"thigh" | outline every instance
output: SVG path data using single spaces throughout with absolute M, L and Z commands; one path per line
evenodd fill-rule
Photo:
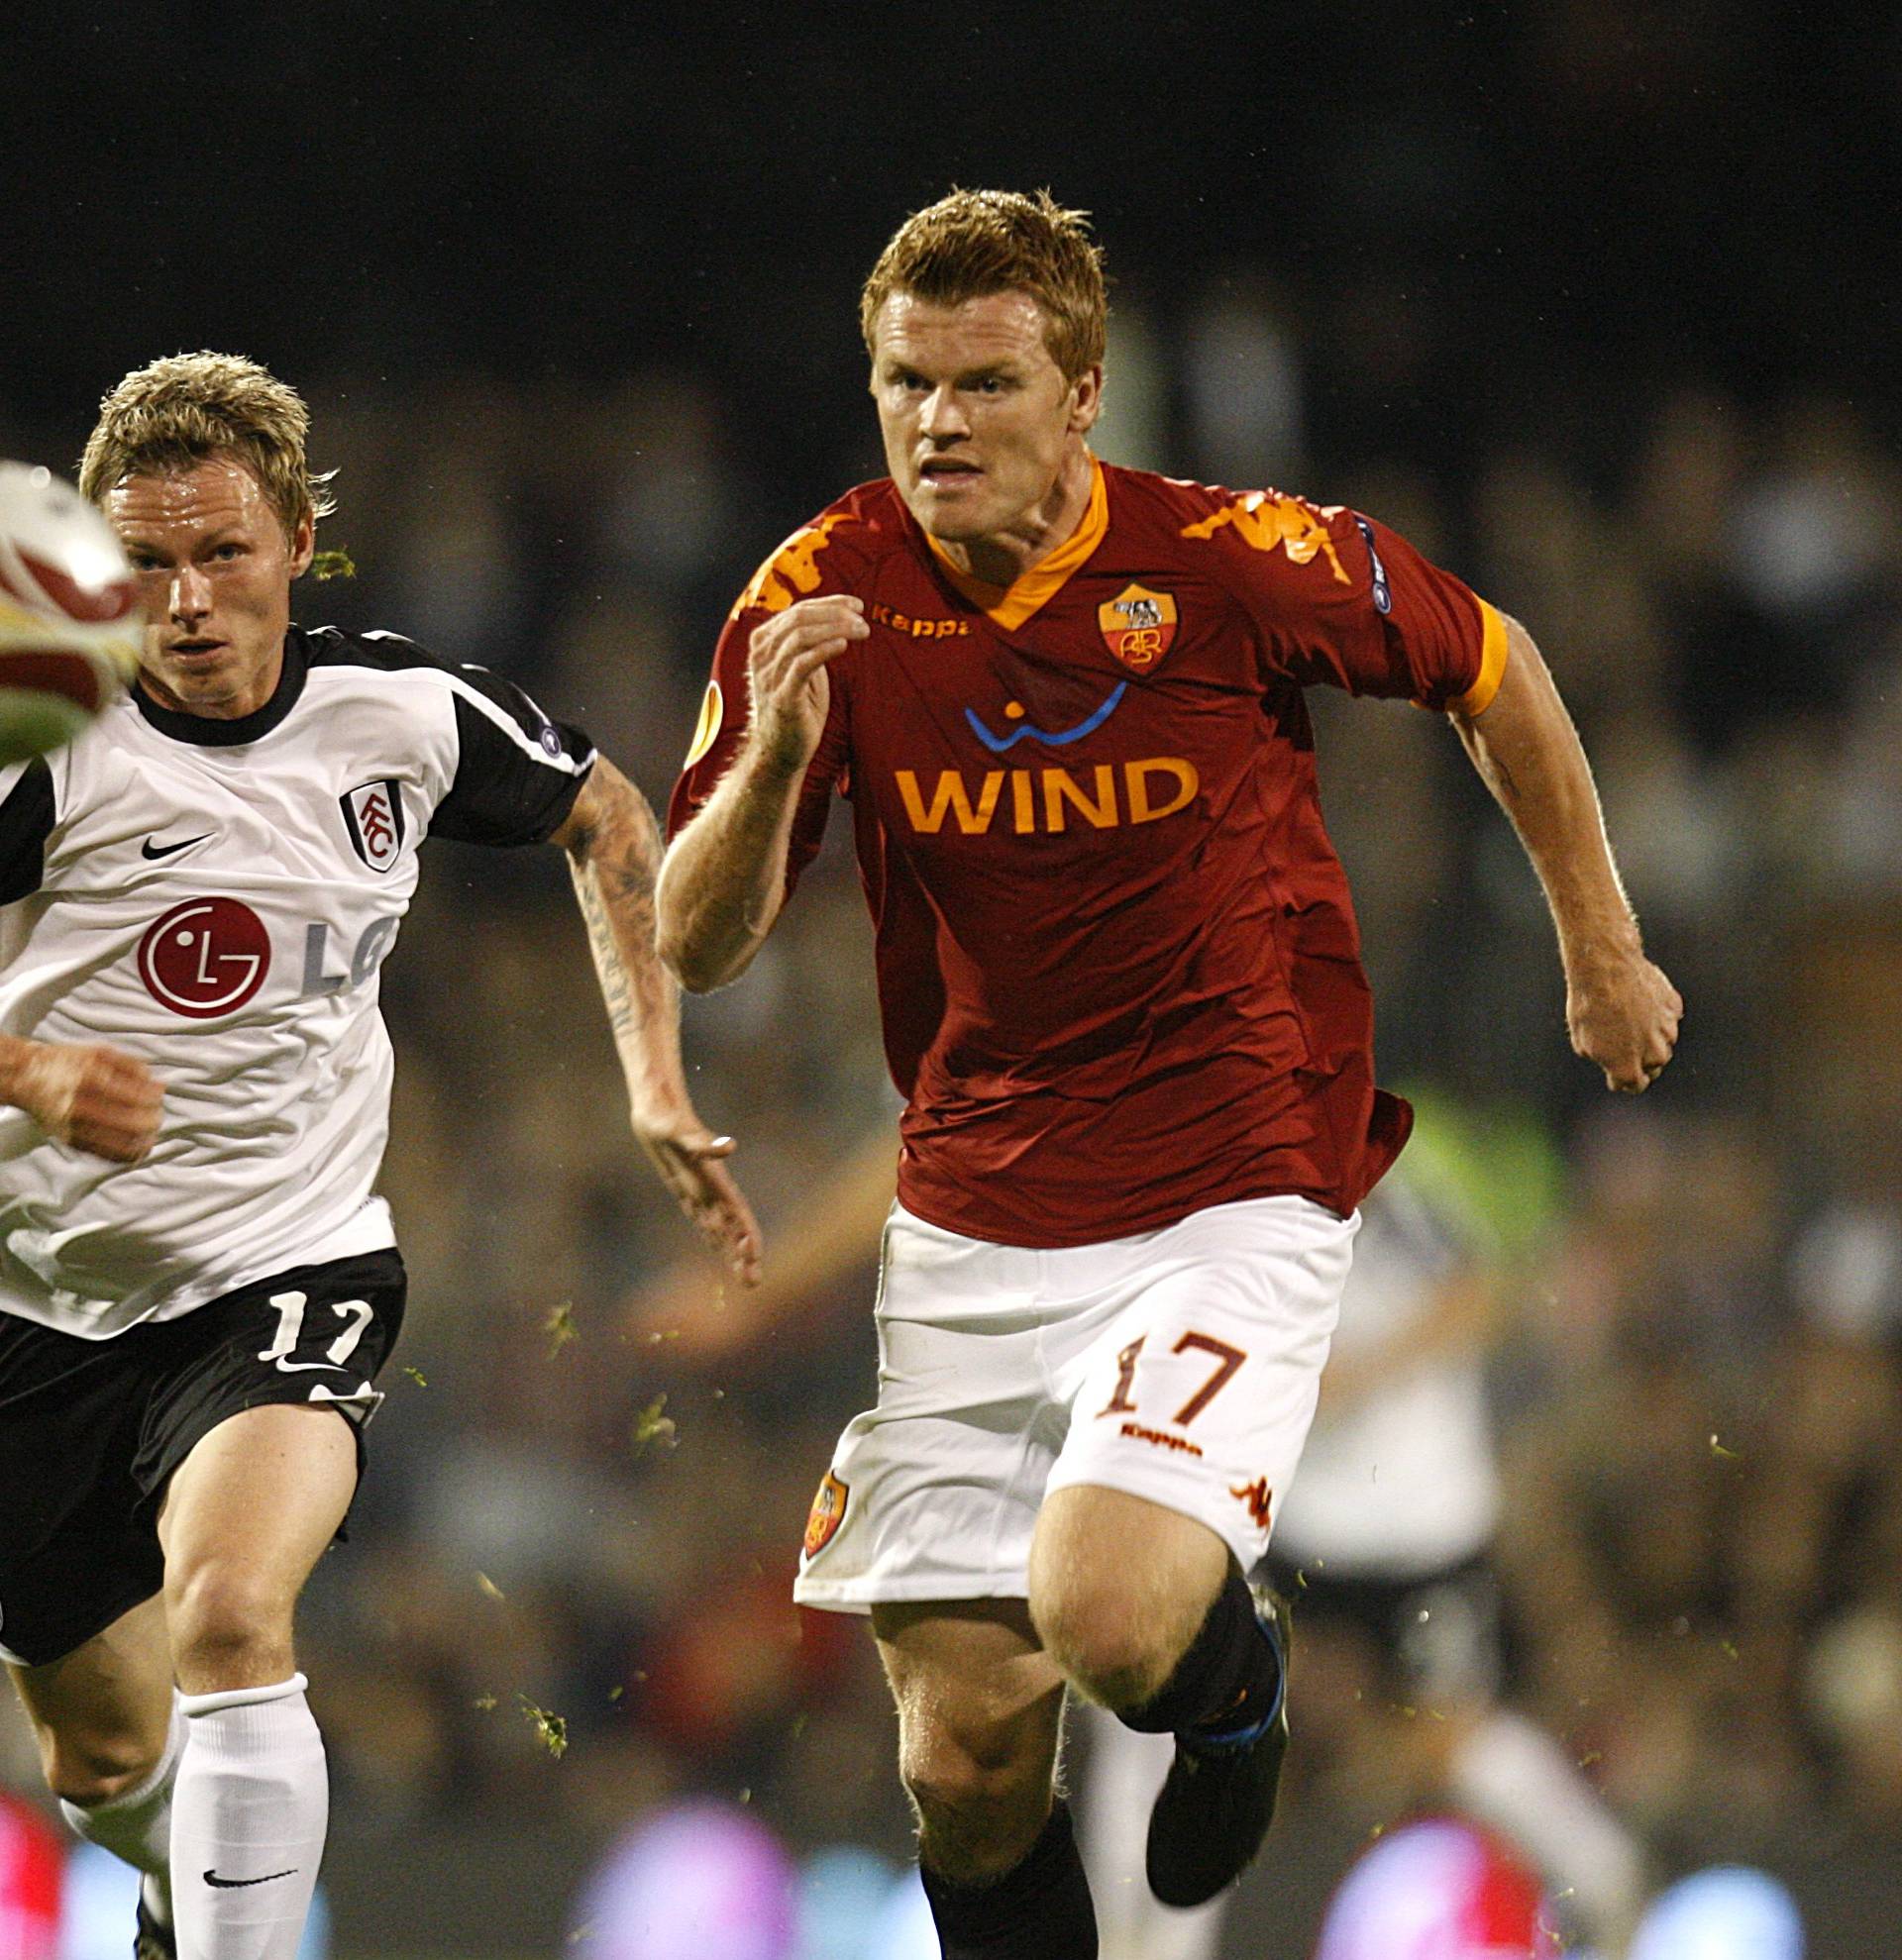
M 50 1783 L 62 1792 L 137 1778 L 163 1753 L 171 1716 L 172 1675 L 161 1600 L 154 1597 L 60 1658 L 36 1666 L 13 1666 L 10 1671 L 21 1702 L 34 1728 Z
M 165 1561 L 166 1593 L 175 1599 L 199 1575 L 216 1568 L 245 1574 L 245 1594 L 262 1606 L 287 1612 L 313 1566 L 343 1523 L 358 1483 L 357 1441 L 345 1418 L 332 1409 L 274 1403 L 255 1406 L 228 1417 L 199 1440 L 170 1479 L 158 1526 Z
M 1219 1538 L 1246 1572 L 1265 1554 L 1279 1497 L 1291 1481 L 1312 1420 L 1350 1261 L 1357 1219 L 1343 1220 L 1303 1198 L 1276 1197 L 1208 1208 L 1132 1247 L 1127 1268 L 1112 1280 L 1119 1303 L 1083 1351 L 1069 1358 L 1061 1381 L 1072 1413 L 1067 1438 L 1049 1479 L 1051 1493 L 1078 1485 L 1122 1492 L 1197 1521 Z

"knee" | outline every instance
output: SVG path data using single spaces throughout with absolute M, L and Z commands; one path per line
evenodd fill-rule
M 55 1797 L 83 1810 L 110 1805 L 133 1792 L 153 1775 L 163 1753 L 164 1735 L 150 1738 L 127 1732 L 94 1731 L 71 1733 L 42 1733 L 43 1767 L 48 1787 Z
M 240 1566 L 213 1560 L 167 1579 L 166 1611 L 174 1666 L 181 1686 L 190 1694 L 262 1685 L 287 1675 L 291 1666 L 291 1626 L 294 1601 L 281 1587 Z
M 980 1882 L 1012 1868 L 1034 1843 L 1047 1810 L 1052 1765 L 1048 1749 L 1017 1727 L 955 1726 L 935 1722 L 915 1730 L 907 1723 L 900 1752 L 900 1774 L 921 1820 L 926 1858 L 933 1868 L 965 1882 Z
M 1102 1580 L 1081 1582 L 1073 1577 L 1067 1584 L 1049 1588 L 1031 1603 L 1039 1635 L 1067 1678 L 1093 1701 L 1115 1711 L 1135 1707 L 1153 1698 L 1168 1681 L 1189 1642 L 1175 1615 L 1153 1610 L 1138 1589 Z

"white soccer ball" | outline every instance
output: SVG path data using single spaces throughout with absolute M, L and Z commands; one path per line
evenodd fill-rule
M 68 484 L 44 467 L 0 461 L 0 766 L 49 752 L 73 738 L 123 691 L 137 670 L 143 626 L 134 574 L 106 519 Z

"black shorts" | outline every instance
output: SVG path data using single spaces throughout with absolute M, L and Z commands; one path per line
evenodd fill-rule
M 196 1444 L 218 1424 L 252 1406 L 278 1403 L 333 1405 L 352 1422 L 363 1467 L 362 1427 L 382 1397 L 371 1385 L 396 1341 L 404 1310 L 406 1276 L 399 1253 L 393 1249 L 287 1270 L 166 1321 L 141 1323 L 109 1339 L 87 1340 L 0 1313 L 0 1654 L 34 1666 L 60 1658 L 160 1589 L 164 1571 L 156 1525 L 168 1480 Z
M 1491 1700 L 1500 1690 L 1505 1659 L 1500 1589 L 1488 1555 L 1482 1552 L 1450 1567 L 1406 1579 L 1337 1575 L 1322 1565 L 1295 1566 L 1271 1550 L 1270 1567 L 1275 1584 L 1292 1604 L 1298 1637 L 1304 1624 L 1330 1623 L 1353 1631 L 1372 1647 L 1386 1691 L 1405 1702 Z

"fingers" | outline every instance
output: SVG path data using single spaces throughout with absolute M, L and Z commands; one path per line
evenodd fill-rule
M 157 1136 L 162 1108 L 162 1090 L 145 1063 L 137 1057 L 103 1046 L 73 1047 L 48 1046 L 34 1061 L 28 1098 L 22 1102 L 53 1137 L 113 1162 L 134 1163 L 146 1156 Z
M 733 1139 L 697 1130 L 676 1137 L 647 1134 L 641 1138 L 679 1204 L 708 1245 L 746 1287 L 758 1285 L 762 1273 L 763 1235 L 745 1198 L 723 1162 L 737 1148 Z

